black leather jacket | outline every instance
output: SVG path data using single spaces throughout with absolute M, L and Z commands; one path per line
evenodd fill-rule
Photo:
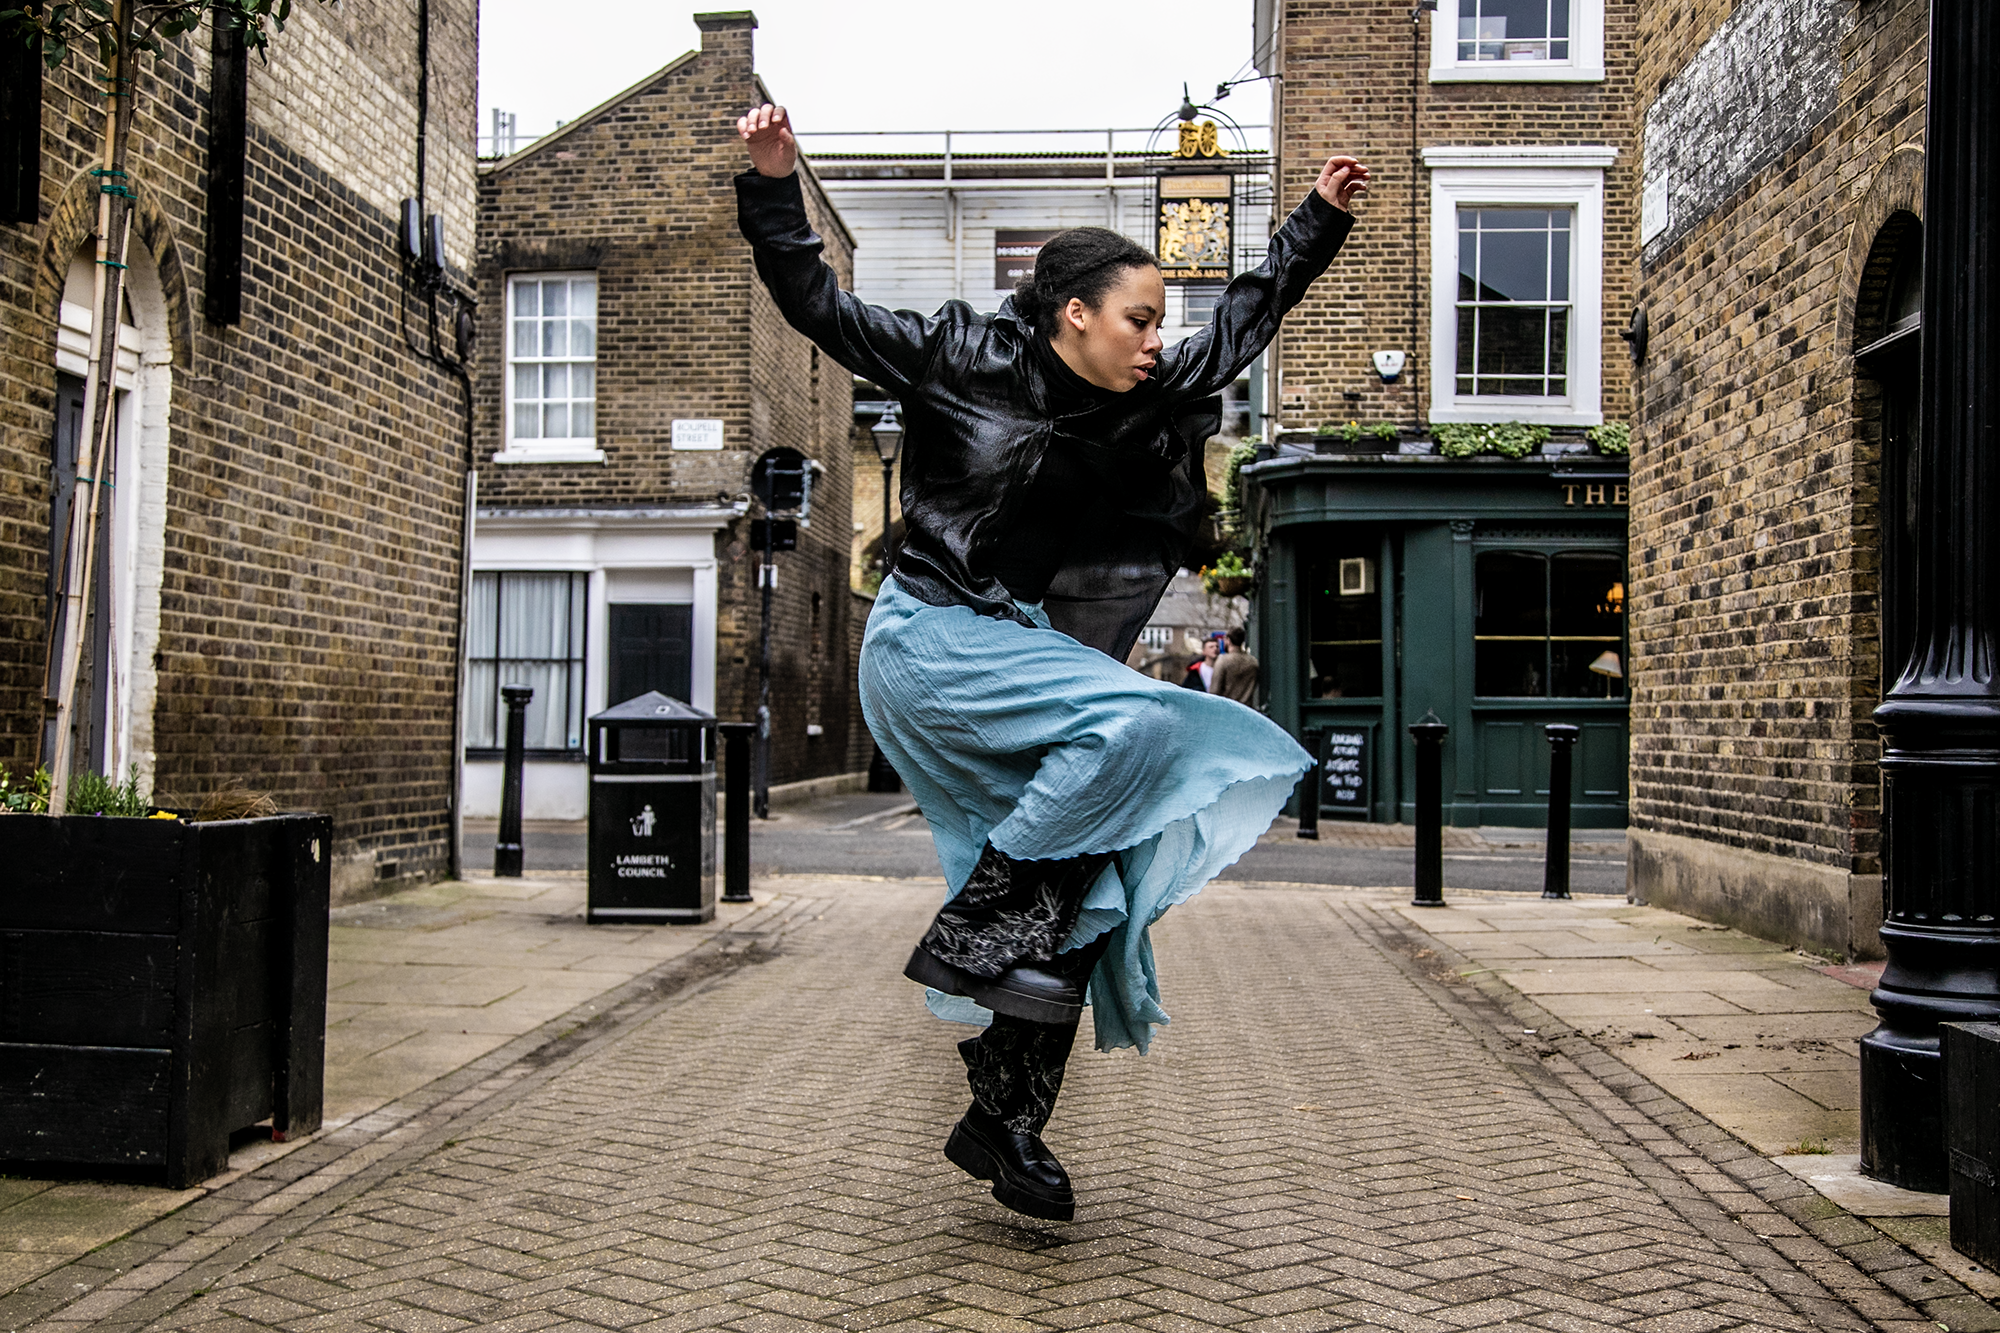
M 1203 445 L 1220 426 L 1219 394 L 1273 339 L 1281 319 L 1333 260 L 1353 220 L 1312 193 L 1272 237 L 1265 263 L 1230 282 L 1211 323 L 1162 353 L 1151 378 L 1124 394 L 1101 390 L 1074 376 L 1015 313 L 1010 299 L 992 316 L 952 300 L 934 316 L 872 307 L 839 288 L 809 223 L 796 175 L 770 179 L 752 171 L 736 178 L 740 228 L 753 247 L 757 270 L 788 322 L 849 370 L 884 387 L 900 401 L 905 429 L 901 497 L 907 533 L 893 575 L 911 595 L 934 605 L 966 605 L 981 614 L 1031 623 L 1015 602 L 1041 600 L 1053 626 L 1122 661 L 1184 558 L 1204 509 Z

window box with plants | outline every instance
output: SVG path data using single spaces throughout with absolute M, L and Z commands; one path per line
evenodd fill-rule
M 87 772 L 71 778 L 65 815 L 46 814 L 50 782 L 45 769 L 27 781 L 0 776 L 0 856 L 9 872 L 0 883 L 0 1160 L 158 1169 L 169 1187 L 186 1188 L 225 1169 L 232 1135 L 269 1120 L 274 1139 L 317 1130 L 322 1105 L 331 823 L 326 815 L 278 813 L 268 798 L 227 787 L 190 815 L 153 809 L 133 779 L 119 785 Z

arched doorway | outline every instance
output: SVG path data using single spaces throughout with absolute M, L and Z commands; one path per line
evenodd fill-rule
M 1881 642 L 1881 689 L 1885 694 L 1909 663 L 1915 638 L 1913 586 L 1915 571 L 1914 535 L 1917 530 L 1919 350 L 1922 333 L 1922 225 L 1912 212 L 1892 213 L 1875 235 L 1857 298 L 1855 325 L 1855 356 L 1858 369 L 1873 382 L 1873 402 L 1864 396 L 1861 404 L 1863 421 L 1873 420 L 1879 442 L 1879 611 Z
M 83 650 L 73 715 L 74 764 L 121 780 L 136 766 L 141 787 L 150 790 L 153 774 L 153 719 L 164 533 L 172 361 L 166 298 L 157 266 L 136 236 L 128 254 L 113 392 L 112 455 L 95 534 L 97 575 L 86 603 Z M 57 377 L 51 464 L 47 697 L 54 697 L 60 666 L 54 649 L 62 626 L 65 548 L 82 455 L 81 429 L 90 342 L 96 312 L 94 239 L 74 251 L 64 272 L 54 353 Z M 54 719 L 45 719 L 40 751 L 45 763 L 54 755 Z

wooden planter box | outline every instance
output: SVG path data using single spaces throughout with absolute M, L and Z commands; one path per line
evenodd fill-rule
M 0 815 L 0 1160 L 163 1168 L 169 1187 L 190 1186 L 225 1169 L 231 1133 L 271 1118 L 275 1138 L 311 1132 L 321 1121 L 326 987 L 331 819 L 301 814 L 199 824 L 126 818 Z

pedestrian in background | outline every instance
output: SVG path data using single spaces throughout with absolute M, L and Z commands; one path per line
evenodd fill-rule
M 740 223 L 760 277 L 787 321 L 850 371 L 879 385 L 902 404 L 906 426 L 901 488 L 906 534 L 869 617 L 858 672 L 864 720 L 930 823 L 950 894 L 905 968 L 938 1015 L 984 1026 L 959 1044 L 973 1098 L 944 1151 L 1009 1209 L 1061 1221 L 1076 1210 L 1071 1179 L 1040 1137 L 1054 1106 L 1088 991 L 1098 1048 L 1145 1047 L 1165 1019 L 1147 929 L 1255 844 L 1313 761 L 1269 718 L 1135 673 L 1123 663 L 1185 557 L 1207 509 L 1202 447 L 1220 426 L 1210 400 L 1247 369 L 1342 246 L 1369 173 L 1355 158 L 1331 157 L 1307 197 L 1270 239 L 1264 263 L 1231 281 L 1207 324 L 1170 349 L 1159 334 L 1168 299 L 1156 257 L 1117 231 L 1087 227 L 1060 232 L 1040 249 L 1032 275 L 990 316 L 954 300 L 931 316 L 868 306 L 841 288 L 805 211 L 793 131 L 783 109 L 764 104 L 737 121 L 754 169 L 735 179 Z
M 1233 627 L 1227 631 L 1228 650 L 1214 666 L 1209 684 L 1209 692 L 1233 699 L 1251 707 L 1256 707 L 1256 695 L 1260 679 L 1260 665 L 1257 658 L 1245 649 L 1246 636 L 1242 627 Z
M 1221 642 L 1218 636 L 1210 635 L 1203 643 L 1201 656 L 1190 664 L 1180 684 L 1187 688 L 1210 692 L 1214 669 L 1221 651 Z

